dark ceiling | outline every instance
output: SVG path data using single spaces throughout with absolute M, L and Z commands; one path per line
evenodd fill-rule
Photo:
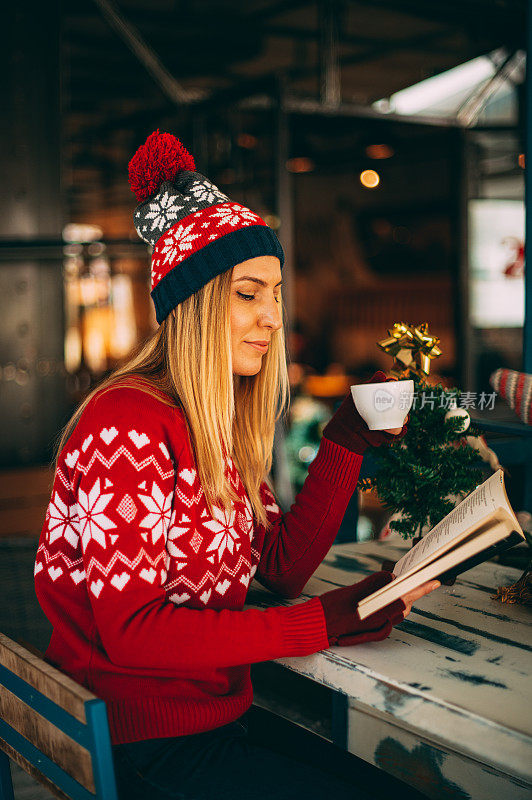
M 175 132 L 181 120 L 190 120 L 203 109 L 225 109 L 237 98 L 253 98 L 257 106 L 274 93 L 280 79 L 287 99 L 337 113 L 339 106 L 361 116 L 373 101 L 475 57 L 505 46 L 509 53 L 526 48 L 526 0 L 331 0 L 322 3 L 305 0 L 191 0 L 74 0 L 63 5 L 61 47 L 64 135 L 68 161 L 67 184 L 78 191 L 98 173 L 100 185 L 122 175 L 127 156 L 153 128 L 169 126 Z

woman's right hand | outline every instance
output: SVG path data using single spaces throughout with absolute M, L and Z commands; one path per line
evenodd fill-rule
M 403 619 L 410 613 L 413 603 L 420 599 L 422 597 L 428 594 L 441 585 L 440 581 L 436 580 L 432 580 L 423 584 L 410 592 L 402 596 L 401 599 L 405 605 L 405 609 L 403 613 Z
M 386 430 L 370 431 L 367 424 L 360 415 L 355 407 L 351 393 L 349 393 L 323 430 L 323 437 L 359 455 L 363 455 L 368 447 L 378 447 L 384 444 L 389 444 L 393 441 L 402 439 L 406 435 L 409 419 L 408 415 L 402 428 L 397 428 Z M 379 370 L 366 383 L 370 384 L 397 380 L 394 378 L 387 378 L 385 373 Z

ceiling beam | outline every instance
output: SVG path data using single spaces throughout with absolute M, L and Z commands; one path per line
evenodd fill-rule
M 256 21 L 263 20 L 277 16 L 281 14 L 296 10 L 302 7 L 310 6 L 313 11 L 315 5 L 314 0 L 279 0 L 279 2 L 274 2 L 268 6 L 264 6 L 257 10 L 253 9 L 244 15 L 246 20 L 251 21 Z
M 341 103 L 341 73 L 340 69 L 338 33 L 339 29 L 339 11 L 338 0 L 319 0 L 319 26 L 320 32 L 319 49 L 320 71 L 320 95 L 322 103 L 336 108 Z
M 403 0 L 399 3 L 394 0 L 355 0 L 354 5 L 370 6 L 373 10 L 384 9 L 403 16 L 451 25 L 458 30 L 462 30 L 469 35 L 473 30 L 482 37 L 488 30 L 492 35 L 501 37 L 512 33 L 512 38 L 525 41 L 526 32 L 527 0 L 518 0 L 514 2 L 506 0 L 497 0 L 493 2 L 486 0 L 446 0 L 444 2 L 427 2 L 427 0 Z M 507 43 L 501 40 L 500 44 Z
M 179 104 L 198 98 L 202 93 L 193 92 L 184 89 L 172 74 L 168 71 L 152 48 L 147 45 L 136 28 L 130 23 L 126 19 L 112 0 L 94 0 L 109 24 L 126 44 L 152 77 L 163 93 L 170 101 Z

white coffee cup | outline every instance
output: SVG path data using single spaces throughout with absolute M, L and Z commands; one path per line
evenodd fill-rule
M 414 380 L 401 380 L 355 385 L 350 387 L 355 407 L 368 426 L 369 430 L 385 430 L 402 427 L 410 409 L 413 403 L 414 391 Z

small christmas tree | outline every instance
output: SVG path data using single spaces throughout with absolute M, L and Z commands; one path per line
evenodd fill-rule
M 453 509 L 457 503 L 483 481 L 482 459 L 477 451 L 470 447 L 462 435 L 469 426 L 469 414 L 458 406 L 459 389 L 446 389 L 440 384 L 432 385 L 427 382 L 423 373 L 427 374 L 428 362 L 423 362 L 423 370 L 415 362 L 415 349 L 403 341 L 400 353 L 411 365 L 407 370 L 396 360 L 392 374 L 403 380 L 411 379 L 414 383 L 414 403 L 410 411 L 410 419 L 406 436 L 387 447 L 371 448 L 370 451 L 378 466 L 375 477 L 359 480 L 358 488 L 362 491 L 376 490 L 385 508 L 400 518 L 389 521 L 390 529 L 399 533 L 406 539 L 421 536 L 426 526 L 431 529 Z M 429 339 L 426 325 L 416 328 L 401 324 L 404 328 L 423 333 L 425 339 Z M 476 437 L 481 433 L 472 426 L 468 433 Z M 386 351 L 398 358 L 396 353 L 390 348 Z M 407 358 L 407 351 L 413 357 Z

